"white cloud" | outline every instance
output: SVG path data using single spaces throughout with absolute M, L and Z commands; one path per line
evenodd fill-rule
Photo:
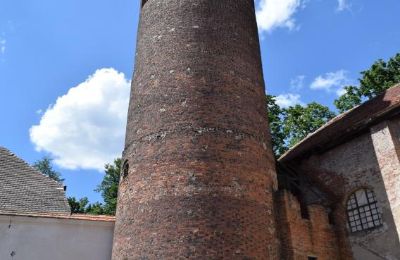
M 4 54 L 6 50 L 6 40 L 2 38 L 0 38 L 0 54 Z
M 104 164 L 111 162 L 120 155 L 123 148 L 129 97 L 130 83 L 123 74 L 111 68 L 98 70 L 85 81 L 77 86 L 70 89 L 68 93 L 58 98 L 55 104 L 49 107 L 42 116 L 39 124 L 31 127 L 30 132 L 30 137 L 37 150 L 49 152 L 55 159 L 55 163 L 61 167 L 68 169 L 92 169 L 103 170 Z
M 304 104 L 301 100 L 301 96 L 297 94 L 287 93 L 288 94 L 283 94 L 276 96 L 276 104 L 282 108 L 287 108 L 298 104 L 300 105 L 304 105 Z
M 340 11 L 349 10 L 351 6 L 349 2 L 347 1 L 349 0 L 338 0 L 338 4 L 337 11 Z
M 40 115 L 43 114 L 43 110 L 42 109 L 38 109 L 36 112 L 36 114 Z
M 350 84 L 351 80 L 347 77 L 348 72 L 344 70 L 339 70 L 335 72 L 329 72 L 323 75 L 321 75 L 315 78 L 313 82 L 311 83 L 310 88 L 314 90 L 324 90 L 328 92 L 336 92 L 337 95 L 340 95 L 343 91 L 344 86 Z
M 300 91 L 302 88 L 303 90 L 305 77 L 304 75 L 300 75 L 298 76 L 297 76 L 293 79 L 290 81 L 290 89 L 296 91 Z
M 345 94 L 346 94 L 346 90 L 344 86 L 340 87 L 340 88 L 336 90 L 336 94 L 339 96 L 341 96 Z
M 261 32 L 270 32 L 279 27 L 285 27 L 289 29 L 293 29 L 297 27 L 293 16 L 298 10 L 300 8 L 304 7 L 306 1 L 302 0 L 259 0 L 257 10 L 256 10 L 258 26 Z

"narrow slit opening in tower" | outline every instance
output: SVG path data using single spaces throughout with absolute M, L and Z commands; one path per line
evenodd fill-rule
M 129 164 L 127 160 L 126 160 L 123 165 L 122 172 L 122 180 L 126 179 L 128 177 L 129 171 Z

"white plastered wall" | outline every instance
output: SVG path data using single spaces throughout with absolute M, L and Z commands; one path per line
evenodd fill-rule
M 65 219 L 36 217 L 0 215 L 0 259 L 3 260 L 99 260 L 110 260 L 111 258 L 114 222 L 106 221 L 94 221 L 71 219 Z

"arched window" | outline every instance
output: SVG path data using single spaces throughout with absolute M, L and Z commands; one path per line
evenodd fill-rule
M 377 202 L 375 195 L 373 191 L 368 189 L 361 189 L 351 194 L 347 202 L 347 210 L 349 229 L 351 232 L 355 232 L 372 229 L 378 227 L 382 225 L 382 220 L 380 210 L 378 209 Z

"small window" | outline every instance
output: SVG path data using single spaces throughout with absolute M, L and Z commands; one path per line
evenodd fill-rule
M 361 189 L 351 194 L 347 202 L 347 207 L 348 223 L 349 229 L 352 233 L 365 230 L 373 229 L 382 225 L 382 220 L 380 211 L 378 207 L 377 202 L 375 195 L 373 191 L 368 189 Z
M 129 165 L 128 161 L 125 161 L 123 165 L 122 172 L 122 180 L 123 180 L 128 176 L 129 172 Z

